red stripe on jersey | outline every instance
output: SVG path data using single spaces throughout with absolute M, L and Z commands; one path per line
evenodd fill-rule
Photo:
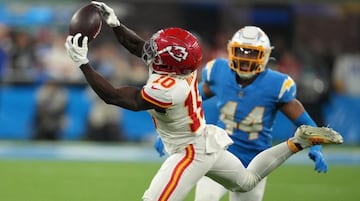
M 141 92 L 143 98 L 147 101 L 153 104 L 162 108 L 169 108 L 172 104 L 173 103 L 168 103 L 159 101 L 155 99 L 149 95 L 143 90 L 145 89 L 142 89 Z
M 194 155 L 195 153 L 194 148 L 192 144 L 191 144 L 186 147 L 186 153 L 184 157 L 175 167 L 173 171 L 170 179 L 168 183 L 162 193 L 159 199 L 159 201 L 167 201 L 170 197 L 173 192 L 176 188 L 182 175 L 186 169 L 192 162 L 194 159 Z

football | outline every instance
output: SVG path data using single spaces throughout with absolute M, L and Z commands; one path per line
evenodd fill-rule
M 92 4 L 89 4 L 82 7 L 75 12 L 72 17 L 70 22 L 69 29 L 69 34 L 74 36 L 75 34 L 80 33 L 84 36 L 88 36 L 88 43 L 97 37 L 97 36 L 100 32 L 102 27 L 102 18 L 99 10 L 96 6 Z

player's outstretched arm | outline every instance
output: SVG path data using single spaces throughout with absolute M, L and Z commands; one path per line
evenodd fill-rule
M 80 67 L 87 81 L 96 93 L 102 100 L 108 104 L 112 104 L 127 109 L 135 111 L 144 110 L 155 108 L 153 105 L 146 101 L 142 98 L 140 89 L 133 87 L 125 87 L 115 88 L 105 79 L 91 67 L 87 58 L 88 48 L 88 38 L 86 37 L 79 43 L 81 36 L 80 32 L 74 36 L 68 36 L 66 40 L 65 46 L 69 57 L 73 60 L 77 67 Z
M 141 58 L 143 50 L 143 45 L 144 47 L 145 40 L 143 39 L 139 36 L 133 31 L 124 25 L 122 23 L 120 26 L 113 28 L 113 30 L 117 39 L 119 42 L 121 44 L 132 54 L 140 58 Z
M 98 73 L 87 63 L 80 66 L 80 70 L 81 69 L 87 81 L 92 88 L 95 92 L 105 103 L 115 105 L 129 110 L 136 111 L 151 109 L 154 108 L 150 104 L 143 99 L 141 95 L 140 89 L 135 87 L 127 86 L 115 88 L 106 80 Z
M 112 27 L 115 35 L 120 44 L 122 44 L 129 52 L 138 57 L 141 57 L 145 41 L 132 30 L 130 29 L 120 22 L 115 13 L 114 10 L 107 5 L 105 3 L 96 1 L 92 1 L 91 3 L 97 7 L 99 8 L 101 14 L 104 21 L 111 27 Z

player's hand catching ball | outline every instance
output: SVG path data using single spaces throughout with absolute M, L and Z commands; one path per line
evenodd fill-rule
M 120 26 L 120 22 L 115 14 L 114 10 L 105 4 L 106 3 L 96 1 L 92 1 L 91 3 L 99 8 L 101 14 L 104 21 L 111 27 L 116 27 Z
M 87 57 L 88 49 L 88 38 L 87 36 L 83 37 L 83 41 L 79 41 L 81 37 L 81 33 L 78 33 L 74 36 L 69 35 L 66 39 L 65 46 L 68 55 L 78 67 L 79 67 L 84 64 L 87 64 L 89 61 Z

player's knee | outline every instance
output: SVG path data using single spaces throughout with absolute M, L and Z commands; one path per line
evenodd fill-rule
M 230 189 L 232 190 L 230 191 L 237 192 L 243 192 L 241 193 L 252 191 L 250 190 L 254 189 L 257 184 L 258 183 L 254 181 L 252 182 L 248 182 L 244 184 L 239 184 L 235 187 Z

